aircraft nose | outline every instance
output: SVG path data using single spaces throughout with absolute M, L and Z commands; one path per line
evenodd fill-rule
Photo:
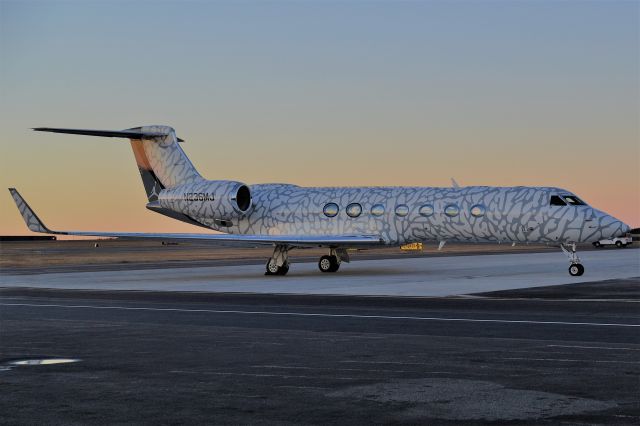
M 631 230 L 630 226 L 622 222 L 621 223 L 621 230 L 622 236 L 623 236 L 630 232 Z
M 617 219 L 609 215 L 605 215 L 605 216 L 601 221 L 601 227 L 602 233 L 604 238 L 611 238 L 622 237 L 626 235 L 631 229 L 628 225 Z

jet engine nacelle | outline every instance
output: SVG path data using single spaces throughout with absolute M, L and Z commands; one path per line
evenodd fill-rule
M 182 213 L 192 218 L 205 217 L 213 218 L 223 223 L 232 219 L 240 217 L 249 212 L 252 206 L 251 194 L 249 189 L 244 183 L 233 181 L 204 181 L 195 183 L 181 185 L 162 190 L 158 196 L 160 207 Z

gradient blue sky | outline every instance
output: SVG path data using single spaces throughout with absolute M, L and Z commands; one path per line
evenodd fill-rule
M 562 186 L 579 194 L 589 202 L 636 226 L 640 225 L 640 130 L 639 3 L 635 1 L 355 2 L 155 2 L 1 1 L 0 6 L 0 122 L 3 134 L 0 143 L 0 184 L 18 187 L 51 226 L 109 230 L 195 230 L 144 210 L 144 192 L 127 141 L 32 133 L 29 127 L 46 126 L 118 129 L 147 124 L 171 124 L 188 143 L 183 147 L 204 176 L 214 179 L 235 179 L 250 183 L 275 181 L 311 185 L 448 185 L 452 175 L 462 184 Z M 0 234 L 27 233 L 7 194 L 0 196 Z

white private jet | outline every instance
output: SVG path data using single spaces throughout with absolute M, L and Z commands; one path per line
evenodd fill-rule
M 288 251 L 295 248 L 323 247 L 328 249 L 328 254 L 320 258 L 318 266 L 322 272 L 336 272 L 343 261 L 349 262 L 348 249 L 363 249 L 381 246 L 397 246 L 413 242 L 436 241 L 442 246 L 447 241 L 481 242 L 546 243 L 559 245 L 570 261 L 569 273 L 574 276 L 582 276 L 584 269 L 576 253 L 576 243 L 591 242 L 623 235 L 629 231 L 629 226 L 609 215 L 591 207 L 570 191 L 552 187 L 496 187 L 478 186 L 460 187 L 454 182 L 454 187 L 301 187 L 289 184 L 258 184 L 249 186 L 237 181 L 204 179 L 197 171 L 181 148 L 173 128 L 166 126 L 146 126 L 117 131 L 52 128 L 34 128 L 38 131 L 130 139 L 134 154 L 148 198 L 147 208 L 177 220 L 224 233 L 222 234 L 94 232 L 90 231 L 55 231 L 47 228 L 13 187 L 10 191 L 29 229 L 35 232 L 66 235 L 129 238 L 145 238 L 206 241 L 223 245 L 257 246 L 266 244 L 275 248 L 266 265 L 266 275 L 286 275 L 289 269 Z

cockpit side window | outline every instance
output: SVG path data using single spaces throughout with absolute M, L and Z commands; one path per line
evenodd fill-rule
M 550 197 L 550 205 L 553 206 L 566 206 L 565 200 L 564 202 L 561 197 L 556 195 L 554 195 Z
M 583 201 L 576 196 L 574 195 L 563 195 L 563 199 L 570 205 L 587 205 Z

